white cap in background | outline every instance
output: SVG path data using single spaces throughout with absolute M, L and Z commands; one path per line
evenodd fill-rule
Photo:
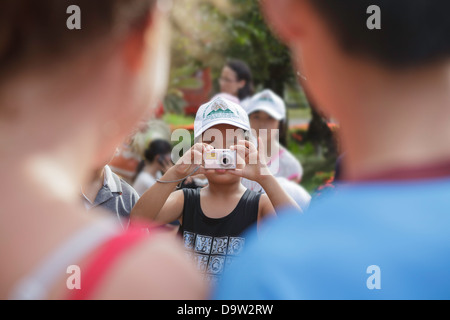
M 267 89 L 253 96 L 249 102 L 246 108 L 247 114 L 251 115 L 249 114 L 259 111 L 265 112 L 275 119 L 282 122 L 286 117 L 286 107 L 283 100 L 271 90 Z

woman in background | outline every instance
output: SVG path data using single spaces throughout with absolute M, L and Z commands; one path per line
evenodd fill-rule
M 220 89 L 221 93 L 225 93 L 233 96 L 239 98 L 241 106 L 245 109 L 249 100 L 254 93 L 253 82 L 253 78 L 252 73 L 249 67 L 244 61 L 238 60 L 229 60 L 225 65 L 222 70 L 219 80 Z

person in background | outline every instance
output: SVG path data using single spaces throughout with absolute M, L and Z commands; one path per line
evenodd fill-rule
M 130 213 L 139 198 L 138 193 L 126 182 L 113 172 L 107 164 L 106 166 L 94 171 L 91 180 L 85 185 L 81 187 L 81 191 L 86 210 L 91 211 L 96 211 L 97 208 L 102 208 L 118 217 L 119 222 L 123 229 L 127 229 L 128 225 Z
M 253 78 L 252 73 L 248 65 L 244 61 L 235 59 L 227 62 L 223 68 L 219 79 L 220 91 L 221 93 L 225 93 L 237 97 L 240 101 L 240 105 L 245 109 L 249 100 L 254 93 L 253 82 Z
M 246 252 L 230 266 L 216 289 L 215 298 L 240 300 L 281 299 L 361 300 L 366 299 L 395 300 L 450 299 L 450 216 L 449 212 L 450 168 L 450 40 L 450 2 L 446 0 L 366 0 L 346 1 L 324 0 L 265 0 L 260 3 L 270 24 L 291 50 L 304 86 L 311 92 L 313 98 L 325 113 L 337 119 L 341 144 L 345 154 L 342 183 L 313 203 L 304 215 L 284 214 L 272 221 L 248 239 Z
M 80 186 L 88 184 L 93 171 L 103 166 L 105 160 L 135 127 L 144 114 L 164 96 L 168 76 L 169 58 L 168 2 L 152 0 L 78 0 L 64 1 L 44 0 L 0 1 L 0 128 L 1 152 L 0 163 L 2 182 L 7 186 L 0 194 L 1 209 L 0 214 L 0 252 L 8 261 L 3 261 L 0 273 L 0 299 L 74 300 L 93 299 L 103 300 L 142 299 L 205 299 L 207 288 L 194 267 L 183 255 L 184 250 L 172 235 L 150 226 L 150 232 L 143 232 L 143 225 L 130 226 L 126 231 L 117 224 L 117 219 L 107 212 L 95 215 L 86 211 L 80 199 Z M 81 29 L 72 30 L 66 26 L 77 17 L 76 12 L 71 16 L 69 4 L 81 9 Z
M 303 173 L 303 168 L 299 161 L 283 146 L 280 143 L 280 134 L 286 135 L 286 131 L 282 129 L 286 118 L 286 107 L 284 101 L 277 95 L 273 91 L 266 89 L 252 97 L 246 110 L 249 116 L 251 127 L 257 137 L 261 138 L 267 149 L 267 163 L 272 173 L 277 177 L 282 177 L 288 180 L 296 183 L 300 183 Z M 255 183 L 244 179 L 243 184 L 250 189 L 258 192 L 263 191 L 261 187 Z
M 167 140 L 157 139 L 150 143 L 144 154 L 144 158 L 138 166 L 137 173 L 133 186 L 140 196 L 152 186 L 172 165 L 171 156 L 172 146 Z

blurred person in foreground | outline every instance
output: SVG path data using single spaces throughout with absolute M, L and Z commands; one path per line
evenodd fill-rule
M 163 1 L 143 0 L 75 0 L 71 1 L 53 0 L 2 1 L 0 12 L 0 99 L 1 175 L 8 188 L 4 189 L 1 196 L 2 208 L 0 216 L 0 252 L 8 260 L 2 264 L 0 275 L 0 299 L 191 299 L 204 297 L 205 289 L 194 267 L 183 257 L 182 250 L 174 238 L 152 228 L 149 234 L 140 227 L 122 230 L 115 217 L 88 214 L 80 202 L 80 185 L 85 185 L 91 174 L 129 133 L 149 107 L 155 104 L 163 95 L 168 63 L 167 8 Z M 82 11 L 81 30 L 69 30 L 66 26 L 68 5 L 77 5 Z M 79 267 L 78 280 L 68 278 L 74 267 Z
M 450 171 L 450 107 L 450 3 L 446 0 L 360 0 L 346 1 L 324 0 L 263 0 L 262 7 L 271 26 L 291 49 L 303 82 L 321 109 L 339 121 L 342 143 L 346 153 L 343 165 L 343 180 L 334 192 L 311 204 L 310 211 L 302 215 L 282 215 L 258 232 L 259 243 L 253 235 L 240 259 L 228 269 L 218 287 L 214 297 L 220 299 L 450 299 L 450 217 L 449 213 Z M 365 14 L 371 5 L 377 5 L 381 11 L 381 29 L 369 29 L 371 14 Z

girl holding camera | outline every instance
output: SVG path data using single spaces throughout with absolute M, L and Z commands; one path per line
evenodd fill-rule
M 200 107 L 197 113 L 194 130 L 196 144 L 151 188 L 141 198 L 132 211 L 132 218 L 144 217 L 162 225 L 178 219 L 181 225 L 179 234 L 183 237 L 185 247 L 189 254 L 208 280 L 215 281 L 223 272 L 225 268 L 242 250 L 245 243 L 244 231 L 269 216 L 274 216 L 276 209 L 289 206 L 298 208 L 297 204 L 282 188 L 268 169 L 260 154 L 265 146 L 259 143 L 259 151 L 252 142 L 246 140 L 251 127 L 243 107 L 220 97 Z M 236 152 L 236 161 L 231 168 L 215 169 L 205 167 L 203 159 L 207 155 L 224 149 Z M 205 188 L 180 190 L 173 192 L 178 183 L 194 173 L 206 175 L 209 183 Z M 240 182 L 243 177 L 256 181 L 265 188 L 266 194 L 262 195 L 244 187 Z

